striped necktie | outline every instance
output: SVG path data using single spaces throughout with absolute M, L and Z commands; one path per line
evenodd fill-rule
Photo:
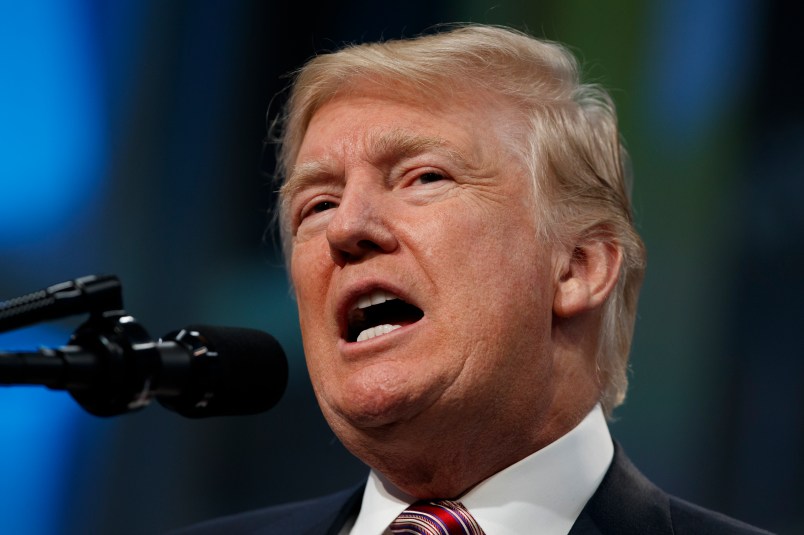
M 457 501 L 440 500 L 436 501 L 426 501 L 414 503 L 404 511 L 391 523 L 390 528 L 391 533 L 398 535 L 484 535 L 484 532 L 463 505 Z

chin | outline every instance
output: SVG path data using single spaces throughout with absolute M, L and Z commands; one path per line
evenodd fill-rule
M 331 412 L 335 419 L 345 422 L 350 427 L 362 429 L 373 429 L 392 426 L 397 423 L 410 419 L 416 412 L 415 404 L 411 403 L 407 396 L 390 396 L 384 393 L 366 393 L 362 396 L 352 392 L 349 399 L 339 405 Z M 328 421 L 332 424 L 333 417 L 327 417 Z
M 354 429 L 375 429 L 395 427 L 397 424 L 411 420 L 428 407 L 437 396 L 432 393 L 428 393 L 408 388 L 404 381 L 378 382 L 365 381 L 346 383 L 337 397 L 337 401 L 321 404 L 327 407 L 324 411 L 325 416 L 333 428 L 342 423 Z

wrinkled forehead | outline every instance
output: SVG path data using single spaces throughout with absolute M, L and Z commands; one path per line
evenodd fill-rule
M 391 102 L 408 104 L 429 113 L 442 113 L 452 110 L 493 110 L 500 115 L 500 124 L 506 127 L 498 129 L 500 136 L 508 138 L 506 142 L 522 138 L 518 135 L 525 128 L 517 118 L 522 114 L 514 113 L 515 105 L 510 99 L 480 85 L 447 78 L 424 81 L 404 78 L 395 79 L 377 76 L 331 81 L 328 87 L 319 87 L 316 92 L 312 89 L 302 89 L 295 95 L 287 117 L 286 129 L 282 141 L 282 159 L 280 173 L 283 183 L 294 168 L 302 143 L 313 118 L 320 109 L 336 100 L 369 96 L 381 97 Z

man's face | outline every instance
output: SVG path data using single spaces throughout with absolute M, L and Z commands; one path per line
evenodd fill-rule
M 392 99 L 376 91 L 353 91 L 324 105 L 312 117 L 285 192 L 292 229 L 291 274 L 297 296 L 305 352 L 313 385 L 325 416 L 346 445 L 354 448 L 366 431 L 404 426 L 419 432 L 449 421 L 456 437 L 462 424 L 470 428 L 505 426 L 542 411 L 549 402 L 552 367 L 550 340 L 554 278 L 550 249 L 537 236 L 533 195 L 524 166 L 503 137 L 517 118 L 511 110 L 471 92 L 456 102 Z

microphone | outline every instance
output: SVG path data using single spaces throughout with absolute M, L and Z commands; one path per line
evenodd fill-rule
M 256 414 L 267 411 L 277 403 L 285 392 L 288 380 L 288 363 L 282 347 L 272 336 L 260 330 L 241 328 L 194 325 L 168 334 L 158 346 L 165 348 L 175 343 L 178 355 L 171 368 L 172 373 L 164 373 L 161 378 L 161 393 L 157 395 L 158 401 L 166 408 L 189 418 Z
M 117 313 L 105 313 L 80 327 L 72 337 L 69 345 L 56 349 L 43 348 L 36 352 L 0 353 L 0 385 L 44 385 L 52 389 L 65 390 L 87 411 L 98 416 L 112 416 L 143 408 L 155 397 L 165 408 L 191 418 L 256 414 L 268 410 L 278 402 L 287 387 L 288 367 L 284 351 L 273 337 L 259 330 L 201 325 L 192 325 L 172 332 L 156 342 L 152 341 L 143 328 L 130 316 Z

